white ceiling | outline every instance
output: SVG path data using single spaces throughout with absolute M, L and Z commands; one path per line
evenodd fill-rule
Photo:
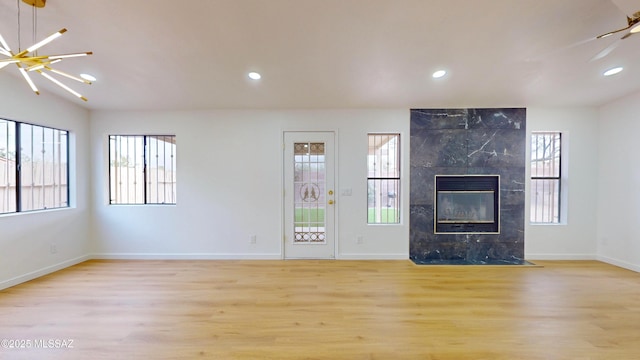
M 597 35 L 626 26 L 626 16 L 640 10 L 640 0 L 47 0 L 46 7 L 37 11 L 37 40 L 64 27 L 69 32 L 40 50 L 40 55 L 93 50 L 93 57 L 67 59 L 53 67 L 75 74 L 87 72 L 99 78 L 92 86 L 67 80 L 63 81 L 90 99 L 86 103 L 73 97 L 38 75 L 35 80 L 43 96 L 58 95 L 91 109 L 140 110 L 239 108 L 388 108 L 528 106 L 598 106 L 625 95 L 640 91 L 640 33 L 620 41 L 621 34 L 595 41 Z M 18 0 L 0 0 L 0 32 L 14 49 L 18 48 L 18 2 L 20 6 L 21 44 L 22 50 L 33 43 L 32 8 Z M 616 41 L 620 45 L 607 56 L 594 62 L 590 59 Z M 0 70 L 0 80 L 20 75 L 12 64 Z M 625 66 L 625 72 L 605 79 L 601 72 L 615 66 Z M 430 73 L 441 68 L 449 71 L 445 78 L 433 80 Z M 263 77 L 257 82 L 246 79 L 248 71 L 259 71 Z M 26 83 L 15 91 L 31 93 Z

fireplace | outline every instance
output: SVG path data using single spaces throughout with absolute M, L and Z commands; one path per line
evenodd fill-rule
M 526 143 L 527 139 L 526 108 L 475 108 L 471 109 L 411 109 L 410 196 L 410 259 L 418 264 L 522 264 L 524 260 L 525 224 L 525 192 L 527 161 Z M 438 190 L 454 192 L 454 197 L 460 191 L 479 191 L 480 202 L 486 203 L 487 208 L 492 205 L 483 191 L 493 192 L 493 219 L 485 212 L 483 218 L 462 212 L 456 218 L 441 216 L 438 222 L 436 202 Z M 478 188 L 468 182 L 484 178 L 493 185 Z M 455 203 L 472 202 L 463 196 L 448 201 Z M 436 176 L 439 183 L 445 179 L 444 188 L 436 189 Z M 460 217 L 468 221 L 460 223 Z M 447 193 L 442 193 L 441 202 Z
M 435 175 L 434 233 L 491 233 L 496 234 L 500 233 L 499 216 L 499 175 L 463 175 L 455 176 Z

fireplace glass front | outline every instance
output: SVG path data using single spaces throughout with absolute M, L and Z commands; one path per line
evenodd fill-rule
M 435 223 L 435 233 L 471 233 L 484 232 L 495 233 L 499 232 L 499 176 L 436 176 Z

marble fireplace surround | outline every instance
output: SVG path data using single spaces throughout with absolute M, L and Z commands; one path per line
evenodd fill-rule
M 525 108 L 483 108 L 479 109 L 412 109 L 410 115 L 411 126 L 410 131 L 410 259 L 417 264 L 524 264 L 524 242 L 526 113 Z M 500 180 L 499 208 L 500 226 L 499 233 L 434 233 L 435 176 L 452 175 L 458 176 L 473 175 L 498 175 Z

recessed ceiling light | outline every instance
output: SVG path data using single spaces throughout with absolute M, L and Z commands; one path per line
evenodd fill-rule
M 260 74 L 256 72 L 250 72 L 249 74 L 248 72 L 248 77 L 253 80 L 257 80 L 261 79 L 261 74 Z
M 81 74 L 80 73 L 80 77 L 88 81 L 89 81 L 93 82 L 97 80 L 95 77 L 89 74 L 83 74 L 85 73 Z
M 448 73 L 444 70 L 439 70 L 435 72 L 432 75 L 433 78 L 440 78 L 446 75 Z
M 623 71 L 623 67 L 617 67 L 608 70 L 603 73 L 604 76 L 609 76 L 617 74 Z

